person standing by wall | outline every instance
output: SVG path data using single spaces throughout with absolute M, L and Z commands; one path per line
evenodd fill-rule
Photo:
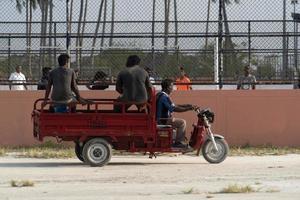
M 18 66 L 15 68 L 16 72 L 11 73 L 10 77 L 9 78 L 9 89 L 12 90 L 26 90 L 28 89 L 26 85 L 26 79 L 25 75 L 21 72 L 22 70 L 22 66 Z M 15 84 L 17 85 L 12 85 Z
M 180 67 L 180 75 L 176 80 L 176 87 L 178 91 L 183 91 L 192 90 L 192 88 L 190 84 L 191 82 L 187 75 L 186 74 L 183 68 L 184 67 Z
M 153 72 L 152 69 L 151 69 L 149 67 L 145 68 L 145 69 L 149 76 L 149 81 L 150 79 L 151 84 L 155 83 L 155 80 L 153 76 Z
M 239 77 L 237 84 L 237 90 L 247 90 L 254 89 L 252 90 L 256 89 L 256 80 L 255 76 L 250 73 L 250 68 L 249 66 L 245 66 L 244 69 L 244 75 Z

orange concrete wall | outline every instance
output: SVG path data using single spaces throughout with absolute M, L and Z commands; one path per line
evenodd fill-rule
M 216 120 L 213 126 L 213 132 L 224 135 L 230 145 L 243 145 L 247 144 L 254 145 L 260 145 L 271 144 L 277 146 L 300 146 L 300 122 L 299 124 L 300 107 L 299 103 L 300 97 L 300 90 L 267 90 L 245 91 L 226 90 L 222 91 L 204 91 L 191 91 L 173 92 L 172 97 L 175 103 L 188 103 L 200 105 L 202 107 L 209 107 L 216 113 Z M 31 112 L 34 100 L 43 97 L 44 92 L 38 91 L 0 91 L 0 109 L 1 113 L 0 118 L 0 145 L 30 145 L 38 142 L 33 139 L 32 132 Z M 114 98 L 118 95 L 112 91 L 82 91 L 82 96 L 89 98 Z M 188 123 L 188 132 L 190 132 L 192 122 L 196 121 L 196 115 L 192 112 L 176 114 L 176 117 L 181 117 L 186 119 Z

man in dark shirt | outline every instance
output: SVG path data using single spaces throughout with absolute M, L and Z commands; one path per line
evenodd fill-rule
M 142 104 L 146 102 L 150 96 L 149 95 L 151 91 L 152 86 L 150 82 L 148 73 L 142 68 L 139 66 L 140 62 L 140 58 L 136 55 L 133 55 L 128 57 L 126 65 L 126 68 L 121 71 L 118 75 L 116 85 L 116 90 L 120 93 L 120 97 L 118 99 L 119 101 L 124 102 L 130 102 L 130 101 L 139 103 L 141 103 L 137 105 L 140 111 L 140 109 Z M 117 105 L 115 110 L 120 112 L 120 108 L 117 108 L 118 106 Z M 127 105 L 126 109 L 131 106 Z
M 256 80 L 255 76 L 250 73 L 250 68 L 249 66 L 245 66 L 244 69 L 244 75 L 240 77 L 239 77 L 237 85 L 237 90 L 251 90 L 249 89 L 255 90 L 256 86 Z
M 51 100 L 55 103 L 54 107 L 54 111 L 57 112 L 67 112 L 67 104 L 74 102 L 78 102 L 76 101 L 82 102 L 84 101 L 80 96 L 78 88 L 76 82 L 76 76 L 74 70 L 68 68 L 69 59 L 70 59 L 69 55 L 65 54 L 61 54 L 58 58 L 59 67 L 57 67 L 51 71 L 50 70 L 48 83 L 45 94 L 45 100 L 43 104 L 44 105 L 46 105 L 46 100 L 48 99 L 51 89 L 52 85 L 53 86 L 51 96 Z M 70 108 L 73 110 L 74 108 L 75 107 Z M 74 96 L 75 93 L 75 98 Z
M 172 93 L 173 89 L 173 81 L 170 79 L 166 79 L 161 82 L 162 91 L 157 94 L 156 104 L 157 111 L 156 116 L 158 124 L 160 124 L 173 125 L 171 126 L 177 129 L 177 131 L 176 138 L 173 147 L 180 148 L 186 148 L 188 149 L 192 147 L 190 147 L 185 143 L 186 125 L 186 121 L 183 119 L 177 118 L 173 118 L 172 115 L 173 112 L 184 112 L 195 109 L 195 106 L 189 104 L 175 105 L 171 100 L 169 95 Z

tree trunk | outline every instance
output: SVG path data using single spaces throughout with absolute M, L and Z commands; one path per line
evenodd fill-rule
M 29 64 L 30 57 L 29 44 L 29 20 L 30 16 L 29 18 L 30 13 L 29 9 L 30 9 L 29 7 L 31 2 L 30 0 L 26 0 L 26 51 L 27 57 L 26 55 L 27 64 L 29 68 L 29 77 L 32 78 L 32 73 L 31 66 Z
M 79 65 L 80 63 L 79 71 L 82 65 L 82 55 L 83 41 L 83 37 L 85 29 L 86 24 L 87 12 L 88 4 L 88 0 L 86 0 L 85 3 L 84 13 L 83 22 L 83 26 L 82 28 L 81 35 L 79 43 L 80 47 L 81 47 L 79 51 L 80 52 L 79 55 Z
M 107 0 L 104 0 L 104 17 L 103 22 L 102 31 L 101 46 L 100 44 L 101 48 L 103 48 L 104 40 L 105 29 L 106 25 L 107 13 Z
M 70 18 L 69 23 L 69 33 L 71 36 L 72 31 L 72 27 L 73 13 L 73 5 L 74 1 L 72 0 L 71 0 L 70 4 L 72 5 L 70 7 L 69 20 Z
M 115 0 L 112 0 L 112 9 L 111 24 L 111 33 L 109 42 L 109 46 L 110 48 L 113 44 L 113 40 L 114 26 L 115 11 Z
M 225 38 L 225 48 L 228 49 L 232 49 L 233 47 L 232 40 L 231 40 L 229 27 L 227 14 L 226 9 L 225 5 L 226 7 L 226 5 L 224 1 L 222 1 L 223 16 L 224 18 Z
M 151 42 L 152 50 L 151 54 L 152 52 L 152 69 L 155 73 L 155 37 L 154 39 L 155 33 L 155 18 L 156 4 L 156 0 L 153 0 L 153 4 L 152 17 L 152 40 Z
M 170 0 L 165 0 L 165 20 L 164 24 L 165 22 L 164 33 L 164 66 L 167 66 L 168 48 L 168 42 L 169 26 L 169 18 L 170 4 Z
M 32 77 L 32 62 L 31 58 L 32 60 L 31 51 L 31 37 L 32 33 L 31 35 L 32 29 L 32 20 L 33 8 L 32 1 L 30 0 L 29 3 L 30 1 L 29 10 L 30 8 L 29 20 L 28 35 L 28 56 L 29 54 L 28 60 L 29 72 Z
M 73 15 L 74 1 L 72 0 L 70 2 L 70 6 L 69 17 L 68 15 L 69 19 L 68 30 L 69 35 L 67 36 L 69 36 L 68 41 L 68 48 L 67 46 L 68 52 L 70 52 L 70 48 L 72 41 L 71 39 L 72 33 L 73 17 Z M 77 55 L 77 50 L 76 52 L 76 57 Z
M 209 27 L 210 13 L 211 0 L 208 0 L 207 15 L 206 30 L 205 45 L 205 50 L 209 49 L 208 48 L 208 35 Z
M 174 0 L 174 13 L 175 27 L 175 46 L 177 49 L 178 43 L 178 26 L 177 11 L 177 0 Z
M 80 12 L 78 22 L 77 36 L 76 41 L 76 58 L 77 68 L 79 69 L 80 67 L 79 52 L 78 48 L 80 48 L 79 46 L 80 36 L 81 30 L 81 26 L 83 14 L 83 8 L 84 0 L 81 0 L 80 8 Z
M 48 55 L 49 63 L 49 67 L 52 67 L 53 63 L 52 62 L 53 49 L 52 44 L 52 36 L 53 20 L 53 0 L 50 0 L 49 5 L 50 3 L 49 8 L 50 6 L 49 12 L 50 10 L 49 23 L 50 21 L 49 28 L 49 44 Z
M 92 66 L 94 66 L 94 50 L 95 46 L 98 33 L 100 25 L 102 13 L 103 8 L 103 4 L 105 0 L 102 0 L 100 4 L 98 15 L 98 18 L 95 31 L 93 40 L 92 45 L 91 60 L 92 58 Z
M 43 46 L 46 47 L 47 45 L 46 46 L 47 37 L 46 39 L 47 34 L 48 18 L 49 0 L 45 0 L 45 12 L 44 23 L 43 36 L 44 34 L 43 41 Z M 46 50 L 44 47 L 43 53 L 43 65 L 41 66 L 45 67 L 46 65 Z
M 224 75 L 227 76 L 232 76 L 231 72 L 233 72 L 235 67 L 236 67 L 235 60 L 236 62 L 236 53 L 232 52 L 230 54 L 230 50 L 231 51 L 234 49 L 232 40 L 231 40 L 229 27 L 227 14 L 226 11 L 226 5 L 224 1 L 223 2 L 222 1 L 223 5 L 222 4 L 223 11 L 225 34 L 225 50 L 229 50 L 229 52 L 225 53 L 224 56 Z
M 40 37 L 41 35 L 40 42 L 40 50 L 39 65 L 39 76 L 41 76 L 41 66 L 43 65 L 42 60 L 43 62 L 43 38 L 44 34 L 43 36 L 44 31 L 43 33 L 44 28 L 45 16 L 44 11 L 45 13 L 45 5 L 44 7 L 45 1 L 40 1 L 41 17 L 41 32 Z
M 165 0 L 165 21 L 164 36 L 165 36 L 164 39 L 164 47 L 167 52 L 168 45 L 168 41 L 169 27 L 169 18 L 170 4 L 170 0 Z
M 175 28 L 175 42 L 176 54 L 177 66 L 179 66 L 180 60 L 179 50 L 178 41 L 178 23 L 177 19 L 178 21 L 177 16 L 177 0 L 174 0 L 174 12 Z

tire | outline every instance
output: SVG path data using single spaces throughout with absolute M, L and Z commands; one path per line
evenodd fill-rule
M 227 143 L 224 139 L 216 138 L 214 138 L 217 146 L 218 150 L 219 151 L 215 152 L 212 141 L 208 139 L 209 140 L 206 140 L 202 148 L 202 152 L 203 156 L 207 162 L 214 164 L 220 163 L 225 160 L 229 152 L 229 147 Z
M 80 161 L 84 162 L 84 159 L 82 154 L 83 150 L 83 147 L 78 144 L 80 143 L 76 142 L 75 143 L 75 153 L 77 157 Z
M 101 138 L 94 138 L 85 143 L 85 144 L 83 148 L 83 156 L 85 163 L 89 164 L 91 166 L 96 167 L 96 166 L 100 167 L 105 165 L 110 161 L 112 154 L 112 149 L 111 144 L 106 141 L 105 139 Z

